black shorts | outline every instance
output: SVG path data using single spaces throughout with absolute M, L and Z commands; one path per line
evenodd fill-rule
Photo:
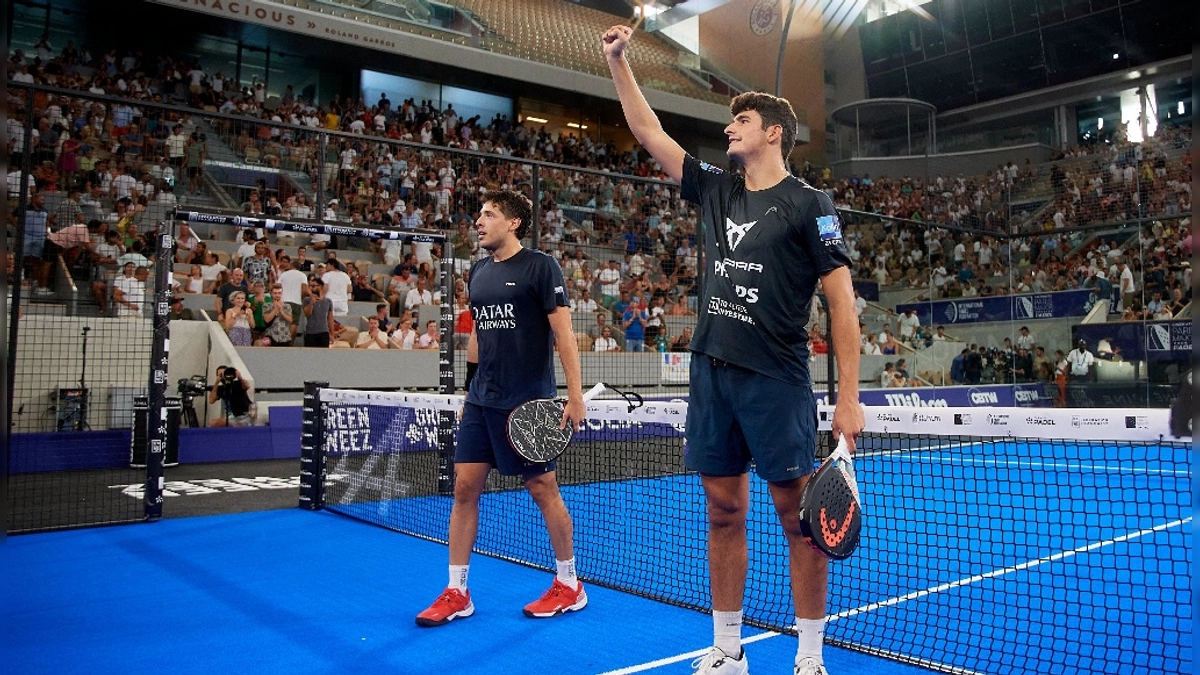
M 507 421 L 510 411 L 471 404 L 466 404 L 458 428 L 454 461 L 458 463 L 485 463 L 495 467 L 501 475 L 520 475 L 524 480 L 556 470 L 556 461 L 541 463 L 528 461 L 516 453 L 507 437 Z
M 813 473 L 815 466 L 816 422 L 816 405 L 811 387 L 792 384 L 694 352 L 690 368 L 690 392 L 687 419 L 685 466 L 702 474 L 716 476 L 733 476 L 747 473 L 752 459 L 759 477 L 777 483 Z
M 303 343 L 305 347 L 329 348 L 330 344 L 330 335 L 327 331 L 320 333 L 306 333 L 303 338 Z

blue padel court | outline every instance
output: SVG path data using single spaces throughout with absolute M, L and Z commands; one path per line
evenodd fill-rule
M 3 553 L 13 589 L 4 611 L 8 630 L 4 659 L 13 673 L 135 672 L 168 666 L 175 672 L 612 673 L 684 673 L 710 643 L 703 497 L 698 476 L 684 474 L 564 485 L 563 494 L 576 524 L 576 555 L 591 598 L 586 611 L 551 620 L 526 620 L 519 610 L 548 586 L 552 554 L 532 500 L 521 490 L 497 490 L 484 496 L 477 556 L 472 559 L 471 586 L 477 614 L 439 629 L 418 629 L 412 619 L 445 584 L 449 496 L 416 494 L 403 480 L 392 481 L 388 499 L 363 499 L 363 490 L 345 490 L 320 513 L 295 509 L 161 521 L 154 524 L 10 537 Z M 832 564 L 826 661 L 831 673 L 1116 673 L 1177 674 L 1192 670 L 1190 446 L 1176 444 L 997 440 L 944 445 L 938 441 L 893 443 L 883 436 L 861 450 L 855 464 L 863 491 L 864 538 L 853 558 Z M 754 673 L 789 673 L 796 640 L 782 633 L 793 621 L 783 542 L 762 481 L 752 480 L 746 647 Z M 334 471 L 330 484 L 354 478 Z

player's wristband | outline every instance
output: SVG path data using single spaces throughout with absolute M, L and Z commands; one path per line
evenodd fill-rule
M 464 391 L 469 391 L 470 386 L 478 368 L 478 362 L 467 362 L 466 375 L 464 383 Z

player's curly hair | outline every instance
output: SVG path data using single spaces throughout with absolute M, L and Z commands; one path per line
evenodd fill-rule
M 735 117 L 740 113 L 750 110 L 757 112 L 762 119 L 764 131 L 776 124 L 782 126 L 782 132 L 780 148 L 785 164 L 794 147 L 798 130 L 798 120 L 789 100 L 761 92 L 745 92 L 735 97 L 730 104 L 731 114 Z
M 529 199 L 519 192 L 508 190 L 489 191 L 485 197 L 485 202 L 490 202 L 507 218 L 517 218 L 521 221 L 515 233 L 519 240 L 528 235 L 531 227 L 532 217 L 532 204 Z

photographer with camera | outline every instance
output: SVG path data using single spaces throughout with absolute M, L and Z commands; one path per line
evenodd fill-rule
M 219 400 L 222 404 L 222 415 L 210 421 L 210 426 L 232 426 L 236 427 L 251 426 L 254 420 L 254 407 L 247 392 L 250 386 L 249 382 L 241 377 L 237 370 L 230 366 L 218 366 L 215 381 L 209 393 L 209 403 L 215 403 Z

